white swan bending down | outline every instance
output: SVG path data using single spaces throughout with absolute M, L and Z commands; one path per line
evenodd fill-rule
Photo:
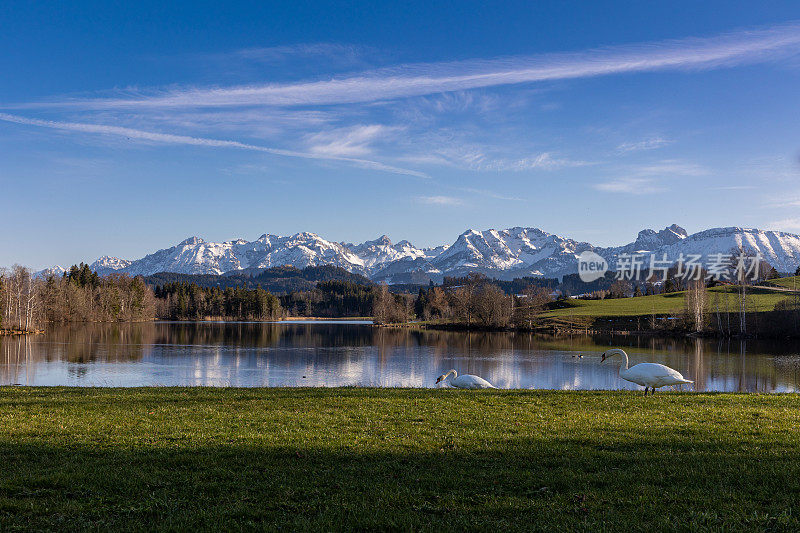
M 453 387 L 463 389 L 476 389 L 497 388 L 481 377 L 474 375 L 463 375 L 459 376 L 456 371 L 457 370 L 452 369 L 448 372 L 440 376 L 436 381 L 437 384 L 444 381 Z M 448 378 L 452 375 L 451 379 Z
M 624 350 L 618 349 L 611 349 L 602 354 L 601 362 L 605 361 L 605 359 L 614 355 L 622 355 L 624 358 L 624 367 L 620 366 L 619 376 L 628 381 L 645 387 L 645 395 L 646 397 L 648 388 L 652 388 L 652 394 L 654 394 L 656 388 L 670 385 L 687 384 L 694 383 L 690 380 L 687 380 L 677 371 L 667 366 L 655 363 L 639 363 L 628 369 L 628 356 Z

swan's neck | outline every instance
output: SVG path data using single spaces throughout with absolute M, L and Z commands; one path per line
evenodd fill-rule
M 450 370 L 452 371 L 449 371 L 445 379 L 446 380 L 451 380 L 456 378 L 457 376 L 457 372 L 454 370 Z
M 622 356 L 624 360 L 624 364 L 620 366 L 619 374 L 621 376 L 628 371 L 629 365 L 629 360 L 627 354 L 624 350 L 618 350 L 618 353 Z
M 622 351 L 621 355 L 623 356 L 624 360 L 624 367 L 621 367 L 621 370 L 628 370 L 629 366 L 629 360 L 626 352 Z

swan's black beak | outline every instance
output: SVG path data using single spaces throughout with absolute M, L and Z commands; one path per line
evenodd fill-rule
M 441 377 L 437 378 L 437 379 L 435 383 L 438 384 L 441 380 L 442 378 Z
M 606 356 L 605 351 L 602 355 L 601 360 L 601 364 L 604 360 L 605 362 Z

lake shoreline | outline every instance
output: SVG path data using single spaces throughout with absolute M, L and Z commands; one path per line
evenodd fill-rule
M 730 333 L 711 330 L 698 331 L 678 325 L 662 329 L 649 329 L 640 327 L 644 321 L 641 316 L 592 317 L 593 324 L 581 327 L 563 323 L 547 322 L 531 328 L 479 326 L 474 325 L 470 326 L 460 323 L 439 323 L 417 322 L 374 324 L 378 327 L 391 328 L 409 328 L 423 330 L 461 332 L 478 332 L 489 333 L 494 332 L 546 334 L 558 336 L 589 335 L 632 335 L 646 337 L 725 339 L 743 340 L 748 339 L 759 340 L 800 339 L 800 332 L 797 328 L 772 330 L 767 332 L 747 333 Z M 597 323 L 607 321 L 609 327 L 596 327 Z
M 293 322 L 312 321 L 316 322 L 323 321 L 337 322 L 350 321 L 372 321 L 374 317 L 330 317 L 314 316 L 310 317 L 296 316 L 289 316 L 271 320 L 239 320 L 219 318 L 185 319 L 179 319 L 157 318 L 153 322 L 186 323 L 242 323 L 265 324 L 275 324 L 287 322 Z
M 44 330 L 36 330 L 28 331 L 24 330 L 8 329 L 0 329 L 0 336 L 20 336 L 41 334 L 45 332 Z
M 482 333 L 521 333 L 542 334 L 568 337 L 578 335 L 608 335 L 677 338 L 737 339 L 765 339 L 786 338 L 785 336 L 771 337 L 744 336 L 736 335 L 720 336 L 709 333 L 699 333 L 689 330 L 680 330 L 676 329 L 662 330 L 616 329 L 575 328 L 552 326 L 545 326 L 530 328 L 505 328 L 473 326 L 469 327 L 462 324 L 419 324 L 411 322 L 410 323 L 376 324 L 376 327 L 391 328 L 406 328 L 433 331 L 443 331 L 467 333 L 471 332 Z

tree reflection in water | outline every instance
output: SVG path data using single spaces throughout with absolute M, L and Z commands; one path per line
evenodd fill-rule
M 157 323 L 129 324 L 85 324 L 53 329 L 44 335 L 0 338 L 0 384 L 92 385 L 337 386 L 432 386 L 436 376 L 451 368 L 483 376 L 501 388 L 612 389 L 637 387 L 618 378 L 616 365 L 599 364 L 599 354 L 609 347 L 623 347 L 631 356 L 631 362 L 658 361 L 677 369 L 695 382 L 694 390 L 767 392 L 797 390 L 800 380 L 800 344 L 791 342 L 720 340 L 609 335 L 550 337 L 525 333 L 426 331 L 404 328 L 378 328 L 363 324 L 319 323 Z

